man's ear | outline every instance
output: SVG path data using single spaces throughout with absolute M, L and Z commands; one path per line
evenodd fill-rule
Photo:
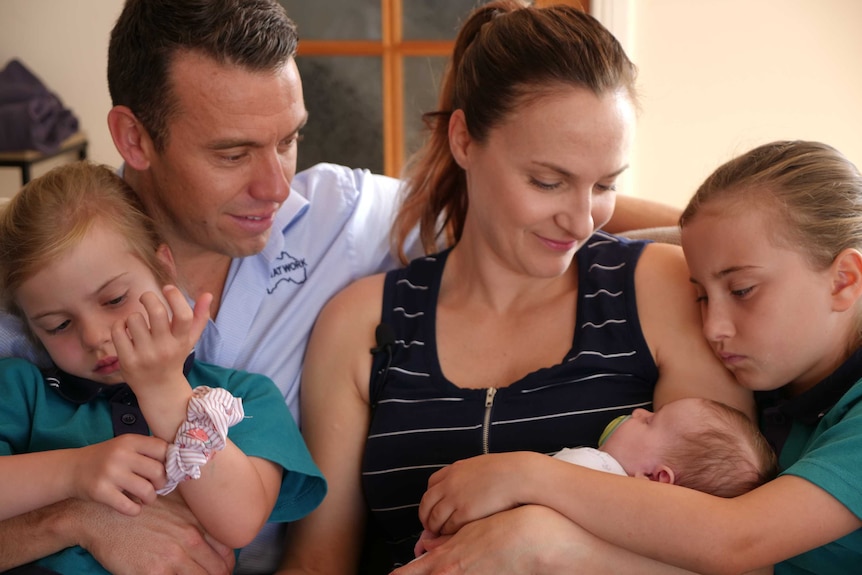
M 167 244 L 163 243 L 159 245 L 159 246 L 156 252 L 156 257 L 170 277 L 172 282 L 176 282 L 176 267 L 172 252 Z
M 453 112 L 450 117 L 448 130 L 449 148 L 455 160 L 462 169 L 467 169 L 469 162 L 469 150 L 472 139 L 469 133 L 466 121 L 466 117 L 462 109 L 458 109 Z
M 854 248 L 847 248 L 838 254 L 831 267 L 832 277 L 832 311 L 845 311 L 854 306 L 862 294 L 862 253 Z
M 115 106 L 108 112 L 108 126 L 116 148 L 127 165 L 136 170 L 140 171 L 148 168 L 154 149 L 152 141 L 147 131 L 131 110 L 125 106 Z

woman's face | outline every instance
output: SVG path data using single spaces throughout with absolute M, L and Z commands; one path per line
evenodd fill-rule
M 557 277 L 567 270 L 575 253 L 594 232 L 609 220 L 614 208 L 617 177 L 627 168 L 635 115 L 632 103 L 625 90 L 598 95 L 584 88 L 563 87 L 516 106 L 502 123 L 491 130 L 484 142 L 473 141 L 467 133 L 462 112 L 456 112 L 450 123 L 450 143 L 456 160 L 466 172 L 469 204 L 462 241 L 486 244 L 497 258 L 517 271 L 540 277 Z

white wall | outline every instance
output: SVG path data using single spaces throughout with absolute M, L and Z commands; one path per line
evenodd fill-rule
M 853 29 L 862 23 L 862 1 L 846 0 L 592 0 L 617 18 L 624 18 L 621 33 L 632 58 L 638 65 L 642 108 L 631 175 L 625 186 L 631 193 L 682 206 L 701 180 L 718 164 L 758 144 L 778 138 L 820 139 L 834 145 L 862 166 L 862 74 L 858 60 L 862 52 L 862 36 Z M 122 0 L 0 0 L 0 67 L 13 57 L 21 58 L 76 113 L 91 142 L 90 158 L 114 166 L 120 161 L 107 132 L 105 116 L 111 104 L 105 80 L 108 34 L 122 6 Z M 18 171 L 0 168 L 0 196 L 12 194 L 19 186 Z
M 703 179 L 719 164 L 759 144 L 778 139 L 818 139 L 836 147 L 862 169 L 862 36 L 857 29 L 862 22 L 862 2 L 853 0 L 609 0 L 632 6 L 631 57 L 639 67 L 642 111 L 638 127 L 631 185 L 632 194 L 661 199 L 682 207 Z
M 122 8 L 123 0 L 0 0 L 0 69 L 15 57 L 19 59 L 61 98 L 65 106 L 71 109 L 79 119 L 81 129 L 87 133 L 89 141 L 89 157 L 96 161 L 116 166 L 120 160 L 107 131 L 106 118 L 110 105 L 106 76 L 107 50 L 110 31 Z M 12 195 L 20 186 L 20 172 L 15 169 L 3 167 L 0 171 L 0 198 Z M 43 172 L 53 164 L 50 160 L 34 167 L 34 176 Z

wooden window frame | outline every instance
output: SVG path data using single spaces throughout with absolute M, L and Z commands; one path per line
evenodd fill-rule
M 448 57 L 454 48 L 454 41 L 420 40 L 403 40 L 403 0 L 381 0 L 381 40 L 324 40 L 304 39 L 299 42 L 298 56 L 376 56 L 382 59 L 383 148 L 384 174 L 397 178 L 404 164 L 404 81 L 403 63 L 405 57 Z M 535 5 L 568 4 L 589 11 L 589 0 L 536 0 Z

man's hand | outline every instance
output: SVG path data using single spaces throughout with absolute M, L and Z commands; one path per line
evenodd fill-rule
M 87 522 L 85 539 L 79 543 L 92 554 L 107 570 L 116 575 L 160 575 L 164 574 L 227 575 L 232 572 L 235 561 L 233 550 L 219 543 L 207 536 L 179 494 L 175 492 L 169 496 L 157 498 L 152 504 L 146 505 L 138 516 L 130 518 L 102 505 L 88 504 L 83 520 Z

